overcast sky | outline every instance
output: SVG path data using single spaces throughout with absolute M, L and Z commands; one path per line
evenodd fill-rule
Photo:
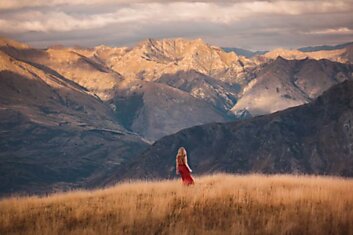
M 172 38 L 176 37 L 195 38 L 202 38 L 209 43 L 225 47 L 238 47 L 255 50 L 272 49 L 277 47 L 294 48 L 311 45 L 336 44 L 353 41 L 353 0 L 286 0 L 282 1 L 222 0 L 217 1 L 207 0 L 200 1 L 146 0 L 6 0 L 0 0 L 0 35 L 23 41 L 37 47 L 44 47 L 54 44 L 92 46 L 103 44 L 114 46 L 132 45 L 146 38 Z

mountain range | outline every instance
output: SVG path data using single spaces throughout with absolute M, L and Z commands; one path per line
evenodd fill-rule
M 149 141 L 154 141 L 166 135 L 174 133 L 184 128 L 215 121 L 230 121 L 246 117 L 269 113 L 286 108 L 305 103 L 316 97 L 329 87 L 343 80 L 352 78 L 352 67 L 348 60 L 345 64 L 337 63 L 331 63 L 323 59 L 310 59 L 297 55 L 293 57 L 287 55 L 286 51 L 275 50 L 264 55 L 249 59 L 231 52 L 227 53 L 218 47 L 207 44 L 202 39 L 188 40 L 179 38 L 158 40 L 148 39 L 131 48 L 113 48 L 105 46 L 98 46 L 94 48 L 73 48 L 57 47 L 41 50 L 31 48 L 27 45 L 6 39 L 2 39 L 1 50 L 7 56 L 43 69 L 50 70 L 86 89 L 91 94 L 97 97 L 110 107 L 121 125 L 130 131 L 136 133 Z M 341 54 L 334 58 L 331 51 L 318 51 L 334 61 L 342 61 Z M 282 61 L 278 56 L 289 59 L 300 59 L 299 63 Z M 351 45 L 347 44 L 348 48 L 340 48 L 348 53 Z M 192 107 L 192 112 L 186 107 Z M 330 69 L 325 68 L 327 63 Z
M 254 57 L 258 55 L 263 55 L 267 53 L 269 51 L 264 50 L 258 51 L 253 51 L 245 49 L 239 48 L 224 47 L 223 50 L 227 52 L 232 52 L 232 51 L 237 54 L 245 57 L 250 58 Z
M 224 47 L 223 50 L 227 52 L 234 52 L 239 55 L 244 57 L 251 58 L 258 56 L 263 55 L 271 51 L 270 55 L 275 53 L 284 57 L 289 53 L 298 54 L 298 57 L 303 58 L 312 56 L 317 59 L 321 57 L 326 59 L 330 58 L 337 61 L 339 56 L 346 52 L 351 51 L 345 54 L 352 54 L 351 49 L 347 49 L 352 47 L 353 42 L 346 43 L 335 45 L 331 45 L 313 46 L 303 47 L 296 49 L 287 49 L 279 48 L 272 51 L 262 50 L 257 51 L 253 51 L 241 48 Z M 347 59 L 341 59 L 342 61 L 347 60 Z M 319 52 L 317 53 L 309 53 L 311 52 Z M 350 62 L 353 62 L 349 58 Z
M 8 42 L 5 47 L 3 43 L 1 48 L 6 50 L 0 52 L 0 143 L 0 169 L 1 173 L 0 192 L 5 193 L 28 191 L 35 193 L 73 187 L 85 179 L 133 157 L 137 153 L 148 145 L 141 137 L 128 131 L 117 122 L 114 112 L 95 95 L 83 87 L 53 70 L 43 65 L 25 61 L 20 57 L 27 54 L 34 55 L 37 51 L 32 51 L 24 45 L 11 42 L 11 48 Z M 9 49 L 16 57 L 8 55 Z M 21 51 L 26 50 L 21 54 L 14 54 Z
M 330 45 L 314 46 L 304 47 L 297 49 L 300 51 L 306 52 L 323 51 L 333 50 L 342 49 L 349 47 L 353 45 L 353 42 L 349 42 L 347 43 L 340 44 L 334 45 Z
M 215 123 L 192 127 L 161 139 L 157 141 L 132 162 L 123 167 L 119 167 L 109 173 L 104 177 L 103 184 L 113 184 L 122 179 L 143 178 L 175 178 L 175 156 L 179 147 L 183 146 L 187 149 L 189 157 L 188 163 L 196 174 L 208 174 L 217 172 L 240 173 L 282 173 L 336 175 L 353 177 L 353 81 L 346 81 L 331 88 L 313 102 L 274 113 L 245 120 L 227 123 Z
M 102 45 L 94 48 L 63 47 L 59 46 L 42 49 L 33 48 L 26 44 L 5 38 L 0 38 L 0 118 L 1 122 L 0 161 L 1 178 L 0 193 L 27 192 L 36 193 L 90 185 L 98 185 L 106 180 L 107 172 L 113 172 L 141 157 L 141 152 L 150 146 L 153 142 L 186 128 L 209 123 L 244 122 L 259 115 L 269 114 L 292 107 L 312 102 L 326 90 L 344 81 L 353 79 L 352 51 L 350 43 L 344 47 L 305 53 L 318 53 L 319 57 L 311 56 L 299 57 L 287 55 L 287 51 L 279 50 L 248 58 L 232 51 L 228 52 L 219 47 L 207 44 L 202 39 L 188 40 L 180 38 L 156 40 L 148 39 L 132 47 L 113 48 Z
M 352 64 L 345 64 L 337 63 L 327 60 L 316 60 L 307 58 L 302 60 L 287 60 L 278 56 L 275 60 L 261 70 L 254 79 L 245 86 L 240 95 L 241 97 L 230 112 L 237 112 L 245 110 L 254 116 L 270 113 L 309 102 L 320 95 L 326 90 L 334 85 L 346 80 L 352 80 L 352 74 L 353 68 Z
M 280 56 L 287 59 L 303 59 L 308 58 L 318 60 L 323 59 L 327 59 L 335 62 L 346 63 L 353 63 L 353 43 L 348 43 L 341 46 L 331 47 L 315 47 L 312 49 L 305 49 L 291 50 L 280 48 L 274 50 L 266 53 L 263 56 L 270 59 L 274 59 Z M 321 50 L 318 48 L 328 48 L 325 50 Z

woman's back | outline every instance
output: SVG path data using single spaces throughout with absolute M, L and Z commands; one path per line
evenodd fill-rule
M 177 157 L 177 161 L 178 165 L 184 165 L 185 163 L 185 157 L 187 156 L 183 155 L 178 155 Z

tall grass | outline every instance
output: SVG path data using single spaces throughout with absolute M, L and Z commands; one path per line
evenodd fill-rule
M 93 191 L 80 191 L 53 195 L 46 197 L 25 197 L 4 199 L 0 201 L 0 234 L 179 234 L 315 234 L 353 234 L 353 180 L 328 177 L 276 175 L 272 176 L 258 175 L 237 176 L 221 174 L 196 178 L 195 186 L 185 187 L 177 180 L 168 181 L 140 182 L 123 183 L 111 188 Z

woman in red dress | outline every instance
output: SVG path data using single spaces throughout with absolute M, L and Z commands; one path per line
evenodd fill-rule
M 184 185 L 190 185 L 194 184 L 194 181 L 191 175 L 192 170 L 190 168 L 187 162 L 187 153 L 184 147 L 180 147 L 178 150 L 178 152 L 176 158 L 176 174 L 180 174 Z

